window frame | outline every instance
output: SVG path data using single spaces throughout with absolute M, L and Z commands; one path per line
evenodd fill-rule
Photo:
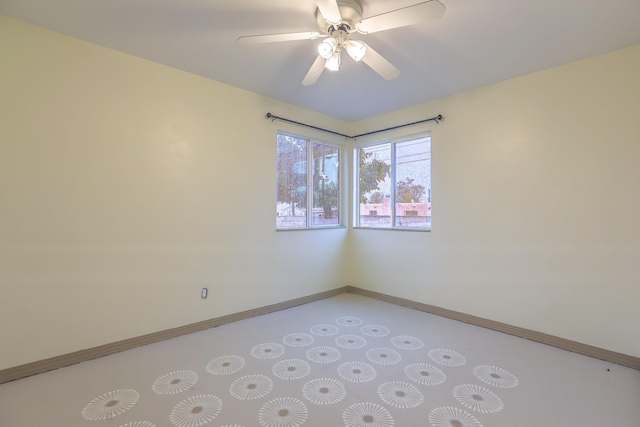
M 424 232 L 431 232 L 433 227 L 401 227 L 396 225 L 397 210 L 396 205 L 397 182 L 396 173 L 396 145 L 401 143 L 429 138 L 429 187 L 427 190 L 427 199 L 431 210 L 432 178 L 432 166 L 433 144 L 431 132 L 422 132 L 420 133 L 393 138 L 386 140 L 379 140 L 356 144 L 353 149 L 353 228 L 357 229 L 405 231 Z M 391 192 L 390 209 L 390 227 L 373 227 L 360 225 L 360 213 L 361 209 L 360 196 L 360 165 L 359 150 L 365 148 L 385 145 L 390 144 L 390 165 L 389 176 Z
M 277 222 L 277 211 L 276 214 L 276 231 L 287 231 L 316 230 L 340 228 L 345 228 L 344 221 L 345 216 L 344 209 L 344 173 L 345 165 L 344 160 L 346 151 L 344 146 L 340 144 L 308 136 L 282 130 L 278 130 L 276 136 L 276 176 L 278 173 L 278 161 L 277 138 L 282 135 L 298 139 L 305 140 L 307 145 L 305 154 L 306 168 L 306 205 L 305 226 L 301 227 L 279 228 Z M 314 181 L 314 169 L 313 148 L 315 144 L 336 148 L 339 162 L 337 170 L 338 176 L 337 224 L 313 224 Z M 276 205 L 278 202 L 278 183 L 276 178 Z

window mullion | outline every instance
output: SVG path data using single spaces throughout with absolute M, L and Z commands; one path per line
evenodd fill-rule
M 396 144 L 391 142 L 390 147 L 390 157 L 391 161 L 390 168 L 390 178 L 391 186 L 390 197 L 391 219 L 391 226 L 392 228 L 396 227 Z
M 356 228 L 360 226 L 360 202 L 361 198 L 360 193 L 361 190 L 360 185 L 360 154 L 361 156 L 360 148 L 355 148 L 353 151 L 353 180 L 354 184 L 352 201 L 353 209 L 353 214 L 352 221 Z
M 307 228 L 312 227 L 313 223 L 313 181 L 314 177 L 313 175 L 314 171 L 313 158 L 313 143 L 309 138 L 307 141 L 307 158 L 306 162 L 307 170 L 307 201 L 306 218 Z

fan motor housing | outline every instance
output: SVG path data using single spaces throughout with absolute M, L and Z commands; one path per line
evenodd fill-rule
M 338 0 L 337 3 L 342 20 L 340 24 L 333 24 L 326 22 L 319 9 L 316 9 L 316 17 L 318 26 L 321 32 L 330 35 L 334 30 L 339 29 L 350 33 L 356 30 L 356 25 L 362 18 L 362 9 L 360 4 L 354 0 Z

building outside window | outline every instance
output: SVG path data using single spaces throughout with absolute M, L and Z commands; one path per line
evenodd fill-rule
M 280 230 L 314 228 L 340 225 L 340 157 L 341 151 L 339 147 L 303 138 L 282 133 L 277 134 L 277 175 L 276 228 Z
M 354 152 L 356 163 L 356 200 L 358 201 L 355 218 L 355 226 L 365 228 L 405 229 L 426 231 L 431 230 L 431 139 L 428 135 L 401 141 L 380 143 L 358 147 Z

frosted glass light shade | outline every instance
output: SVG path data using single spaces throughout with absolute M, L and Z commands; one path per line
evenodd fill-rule
M 363 42 L 356 40 L 348 40 L 345 44 L 345 49 L 346 47 L 347 52 L 352 59 L 357 62 L 363 58 L 366 53 L 367 47 Z
M 340 66 L 341 64 L 341 60 L 340 51 L 335 51 L 331 57 L 327 59 L 325 64 L 325 68 L 330 71 L 339 71 Z
M 337 42 L 335 38 L 329 37 L 322 41 L 318 46 L 318 52 L 321 57 L 325 59 L 329 59 L 335 52 L 337 47 Z

